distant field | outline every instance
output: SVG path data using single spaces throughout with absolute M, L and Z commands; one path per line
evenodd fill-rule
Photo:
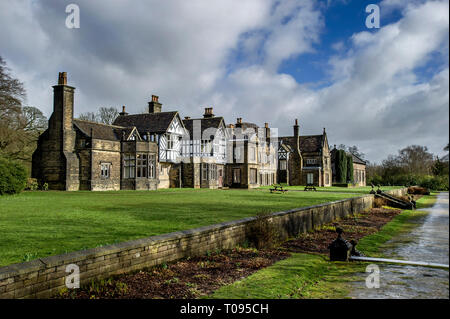
M 272 194 L 267 190 L 217 190 L 169 189 L 156 191 L 74 192 L 24 192 L 18 195 L 8 196 L 0 196 L 0 266 L 78 250 L 192 228 L 248 217 L 263 211 L 277 211 L 313 205 L 361 195 L 361 193 L 303 192 L 290 192 L 283 194 Z

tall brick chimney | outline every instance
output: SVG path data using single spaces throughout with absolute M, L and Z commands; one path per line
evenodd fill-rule
M 58 81 L 58 85 L 67 85 L 67 72 L 60 72 L 59 74 Z
M 265 136 L 268 141 L 270 140 L 270 128 L 268 123 L 266 123 L 268 122 L 264 123 L 265 131 Z
M 161 112 L 162 108 L 162 104 L 160 103 L 159 102 L 159 97 L 155 95 L 152 95 L 151 100 L 148 104 L 149 113 L 157 113 Z
M 295 123 L 293 127 L 294 129 L 294 137 L 298 137 L 299 135 L 299 130 L 298 119 L 295 119 Z
M 52 162 L 64 163 L 64 166 L 53 167 L 47 168 L 53 172 L 51 175 L 42 175 L 41 178 L 45 179 L 49 184 L 50 189 L 75 190 L 79 190 L 79 160 L 75 153 L 75 142 L 76 134 L 73 126 L 74 114 L 74 94 L 75 88 L 67 85 L 67 72 L 60 72 L 58 78 L 58 84 L 53 86 L 54 94 L 54 105 L 53 112 L 49 120 L 49 143 L 53 147 L 45 150 L 46 156 L 50 157 Z
M 214 117 L 213 110 L 213 108 L 211 107 L 207 108 L 205 108 L 205 112 L 203 116 L 205 118 L 209 118 Z
M 54 106 L 53 113 L 50 119 L 49 123 L 49 127 L 51 130 L 54 129 L 58 131 L 63 130 L 72 130 L 73 121 L 74 115 L 74 94 L 75 88 L 67 85 L 67 72 L 59 72 L 58 81 L 57 85 L 53 86 L 54 92 Z
M 124 116 L 128 115 L 128 114 L 125 109 L 127 108 L 124 106 L 122 106 L 122 112 L 119 113 L 120 116 Z

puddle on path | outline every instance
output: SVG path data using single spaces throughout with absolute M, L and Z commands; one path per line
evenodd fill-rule
M 348 297 L 360 299 L 387 299 L 398 298 L 407 299 L 418 298 L 422 299 L 441 298 L 449 298 L 449 271 L 444 269 L 437 269 L 424 267 L 393 265 L 378 263 L 380 271 L 380 288 L 366 288 L 365 279 L 368 274 L 362 274 L 361 280 L 353 283 L 353 290 Z M 422 225 L 417 228 L 411 233 L 403 234 L 394 238 L 388 242 L 390 248 L 382 252 L 387 258 L 391 258 L 449 264 L 449 192 L 439 194 L 436 204 L 432 207 L 425 210 L 430 212 L 425 219 Z

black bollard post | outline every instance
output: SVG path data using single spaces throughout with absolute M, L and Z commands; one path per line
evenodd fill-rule
M 338 237 L 329 245 L 330 255 L 330 261 L 347 261 L 349 257 L 349 255 L 351 248 L 351 244 L 346 241 L 346 240 L 342 238 L 343 229 L 337 226 L 336 230 Z

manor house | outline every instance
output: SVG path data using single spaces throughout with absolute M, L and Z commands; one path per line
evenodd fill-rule
M 124 106 L 112 125 L 102 124 L 74 118 L 74 100 L 75 88 L 68 85 L 66 72 L 60 72 L 57 85 L 53 87 L 53 112 L 49 120 L 48 129 L 40 135 L 32 163 L 32 177 L 37 178 L 40 183 L 48 183 L 50 190 L 155 190 L 159 188 L 187 187 L 200 188 L 250 188 L 282 182 L 297 185 L 313 184 L 319 186 L 331 186 L 330 156 L 326 134 L 311 136 L 299 136 L 298 122 L 294 126 L 294 136 L 284 137 L 272 136 L 268 122 L 262 127 L 238 118 L 235 124 L 226 124 L 223 117 L 213 115 L 213 107 L 206 108 L 202 117 L 182 119 L 178 111 L 163 111 L 158 95 L 152 95 L 146 112 L 139 114 L 128 114 Z

